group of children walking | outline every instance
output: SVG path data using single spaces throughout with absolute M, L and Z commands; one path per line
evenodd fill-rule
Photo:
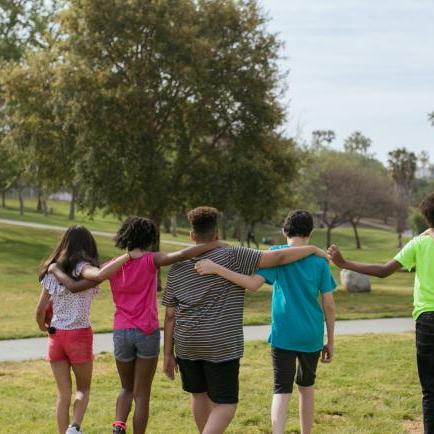
M 160 335 L 157 304 L 158 269 L 162 266 L 174 264 L 170 269 L 163 300 L 166 311 L 164 330 L 164 372 L 172 380 L 179 368 L 183 390 L 191 394 L 192 412 L 198 431 L 203 434 L 222 434 L 234 417 L 238 401 L 240 360 L 243 354 L 243 328 L 244 288 L 255 291 L 266 282 L 273 285 L 271 330 L 270 337 L 274 384 L 271 414 L 272 431 L 277 434 L 284 433 L 289 401 L 295 380 L 299 391 L 301 434 L 308 434 L 312 431 L 314 410 L 314 386 L 318 361 L 328 363 L 333 359 L 335 308 L 332 294 L 336 286 L 326 257 L 331 258 L 337 266 L 381 277 L 385 277 L 403 266 L 410 269 L 416 266 L 415 293 L 415 309 L 418 368 L 422 386 L 425 433 L 434 433 L 434 192 L 423 201 L 421 209 L 431 229 L 413 239 L 395 258 L 384 265 L 368 265 L 346 261 L 335 245 L 326 253 L 309 243 L 313 227 L 312 215 L 305 210 L 289 213 L 283 227 L 287 244 L 264 251 L 228 246 L 218 240 L 217 209 L 199 206 L 188 214 L 194 246 L 173 253 L 153 252 L 159 230 L 151 220 L 138 217 L 127 218 L 115 236 L 115 245 L 126 253 L 100 266 L 96 243 L 90 232 L 82 226 L 71 226 L 42 267 L 39 278 L 42 288 L 36 316 L 40 329 L 48 332 L 48 357 L 57 386 L 57 423 L 59 433 L 79 434 L 89 399 L 93 365 L 93 337 L 89 316 L 91 303 L 102 281 L 109 279 L 115 311 L 113 325 L 114 354 L 121 387 L 115 406 L 114 434 L 126 433 L 126 423 L 134 401 L 133 430 L 135 434 L 144 433 L 148 422 L 151 388 L 160 350 Z M 71 373 L 76 381 L 76 393 L 70 418 L 72 387 Z M 326 324 L 327 341 L 324 346 L 324 319 Z

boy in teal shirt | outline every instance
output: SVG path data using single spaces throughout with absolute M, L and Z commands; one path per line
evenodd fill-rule
M 234 272 L 209 261 L 201 261 L 195 266 L 200 274 L 217 274 L 241 286 L 251 290 L 257 290 L 266 282 L 273 285 L 272 308 L 272 322 L 269 340 L 272 350 L 274 377 L 274 392 L 271 413 L 273 434 L 284 433 L 287 416 L 289 399 L 292 392 L 294 379 L 298 386 L 300 400 L 301 434 L 310 434 L 313 423 L 314 397 L 314 385 L 318 361 L 322 351 L 322 362 L 332 361 L 333 350 L 335 311 L 333 292 L 336 286 L 326 258 L 310 256 L 291 264 L 257 270 L 255 275 L 248 276 Z M 313 217 L 306 211 L 297 211 L 288 215 L 283 228 L 289 245 L 273 246 L 272 250 L 308 244 L 313 228 Z M 328 341 L 324 347 L 324 317 L 323 308 L 325 313 Z M 321 293 L 323 309 L 321 308 L 318 298 Z
M 364 264 L 345 260 L 336 246 L 331 246 L 328 251 L 333 261 L 338 267 L 382 278 L 386 277 L 403 267 L 409 271 L 416 267 L 414 290 L 414 302 L 413 317 L 416 322 L 416 341 L 418 373 L 422 389 L 422 402 L 425 434 L 434 434 L 434 191 L 421 202 L 420 209 L 430 228 L 421 235 L 415 237 L 392 259 L 385 264 Z

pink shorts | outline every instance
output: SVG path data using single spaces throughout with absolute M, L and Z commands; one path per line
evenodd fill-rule
M 55 333 L 48 336 L 48 353 L 47 357 L 48 361 L 53 362 L 66 360 L 73 364 L 78 364 L 88 362 L 93 360 L 93 333 L 91 327 L 85 328 L 69 330 L 61 330 L 57 329 Z

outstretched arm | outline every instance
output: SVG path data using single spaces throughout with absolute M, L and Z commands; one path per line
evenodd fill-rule
M 68 276 L 57 264 L 52 264 L 48 270 L 53 273 L 58 281 L 70 291 L 74 293 L 83 291 L 93 287 L 97 284 L 107 279 L 131 258 L 132 259 L 140 258 L 145 252 L 138 249 L 135 249 L 130 252 L 122 255 L 109 262 L 100 268 L 88 265 L 83 268 L 80 275 L 81 279 L 77 281 Z
M 268 268 L 272 267 L 286 264 L 297 261 L 311 255 L 316 255 L 321 256 L 327 258 L 327 253 L 317 247 L 312 245 L 307 245 L 309 246 L 293 247 L 283 249 L 263 251 L 258 265 L 259 268 Z
M 225 247 L 228 245 L 218 240 L 208 243 L 204 244 L 200 244 L 193 246 L 174 252 L 169 253 L 161 252 L 157 252 L 154 256 L 154 260 L 155 266 L 159 267 L 174 264 L 174 263 L 194 258 L 194 257 L 199 256 L 211 250 L 221 247 Z
M 336 245 L 332 245 L 328 250 L 328 254 L 335 265 L 340 268 L 346 269 L 365 274 L 370 275 L 381 278 L 384 278 L 389 276 L 401 268 L 402 266 L 399 262 L 393 259 L 384 264 L 367 264 L 358 262 L 354 262 L 345 260 L 340 251 Z
M 43 287 L 41 293 L 36 310 L 36 321 L 41 331 L 47 331 L 47 325 L 45 322 L 46 311 L 49 303 L 50 303 L 50 295 L 46 289 L 44 288 Z
M 238 273 L 228 269 L 207 259 L 199 261 L 194 265 L 198 273 L 202 275 L 211 274 L 215 274 L 220 276 L 243 288 L 253 291 L 257 291 L 261 287 L 265 281 L 263 277 L 259 275 L 252 275 L 250 276 Z

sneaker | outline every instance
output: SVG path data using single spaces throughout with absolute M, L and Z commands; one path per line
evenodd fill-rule
M 115 434 L 126 434 L 126 424 L 120 421 L 113 423 L 112 427 L 113 429 L 112 433 Z
M 82 434 L 82 432 L 78 430 L 76 426 L 72 426 L 70 425 L 66 431 L 65 434 Z

